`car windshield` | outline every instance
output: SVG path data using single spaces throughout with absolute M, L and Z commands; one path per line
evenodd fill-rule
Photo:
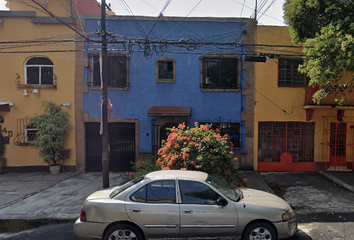
M 111 193 L 109 197 L 112 198 L 113 198 L 120 193 L 134 185 L 143 180 L 144 177 L 138 177 L 140 178 L 134 179 L 128 182 L 123 185 L 118 187 Z
M 223 194 L 233 201 L 238 201 L 240 198 L 241 197 L 239 192 L 238 192 L 236 188 L 231 187 L 226 181 L 216 176 L 209 175 L 206 181 L 208 183 L 217 189 Z

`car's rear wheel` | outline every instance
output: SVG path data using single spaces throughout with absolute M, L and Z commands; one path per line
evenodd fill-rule
M 243 240 L 256 240 L 254 239 L 261 240 L 276 240 L 277 238 L 276 233 L 272 225 L 266 222 L 255 222 L 251 224 L 245 229 L 245 231 L 243 235 Z
M 117 240 L 121 239 L 128 240 L 142 240 L 144 239 L 142 234 L 139 230 L 139 229 L 132 225 L 126 224 L 116 224 L 112 226 L 111 226 L 104 236 L 103 240 Z

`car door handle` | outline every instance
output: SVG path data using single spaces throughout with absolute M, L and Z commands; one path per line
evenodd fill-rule
M 140 212 L 142 210 L 138 208 L 131 208 L 130 210 L 133 212 Z
M 184 210 L 183 213 L 188 214 L 192 214 L 193 212 L 193 210 Z

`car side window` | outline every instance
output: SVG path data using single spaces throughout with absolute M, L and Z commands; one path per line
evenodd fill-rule
M 146 186 L 144 186 L 141 188 L 133 194 L 130 198 L 132 201 L 137 202 L 146 202 Z
M 216 201 L 220 196 L 212 189 L 208 186 L 202 183 L 194 181 L 183 180 L 179 180 L 179 184 L 182 201 L 183 204 L 199 204 L 216 205 Z
M 161 181 L 157 181 L 149 183 L 144 186 L 134 193 L 130 198 L 131 200 L 135 202 L 156 203 L 174 203 L 176 202 L 175 191 L 175 182 L 172 180 L 165 180 Z

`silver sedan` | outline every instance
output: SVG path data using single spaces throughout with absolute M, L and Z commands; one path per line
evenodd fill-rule
M 278 239 L 292 237 L 297 230 L 297 222 L 296 215 L 288 203 L 276 196 L 266 192 L 245 188 L 233 188 L 221 179 L 203 172 L 194 171 L 168 170 L 166 171 L 156 171 L 117 187 L 96 192 L 87 197 L 83 204 L 80 215 L 74 226 L 74 232 L 78 237 L 87 238 L 101 238 L 105 240 L 130 239 L 135 240 L 141 240 L 153 238 L 192 239 L 214 239 L 226 238 L 250 240 L 255 239 Z

